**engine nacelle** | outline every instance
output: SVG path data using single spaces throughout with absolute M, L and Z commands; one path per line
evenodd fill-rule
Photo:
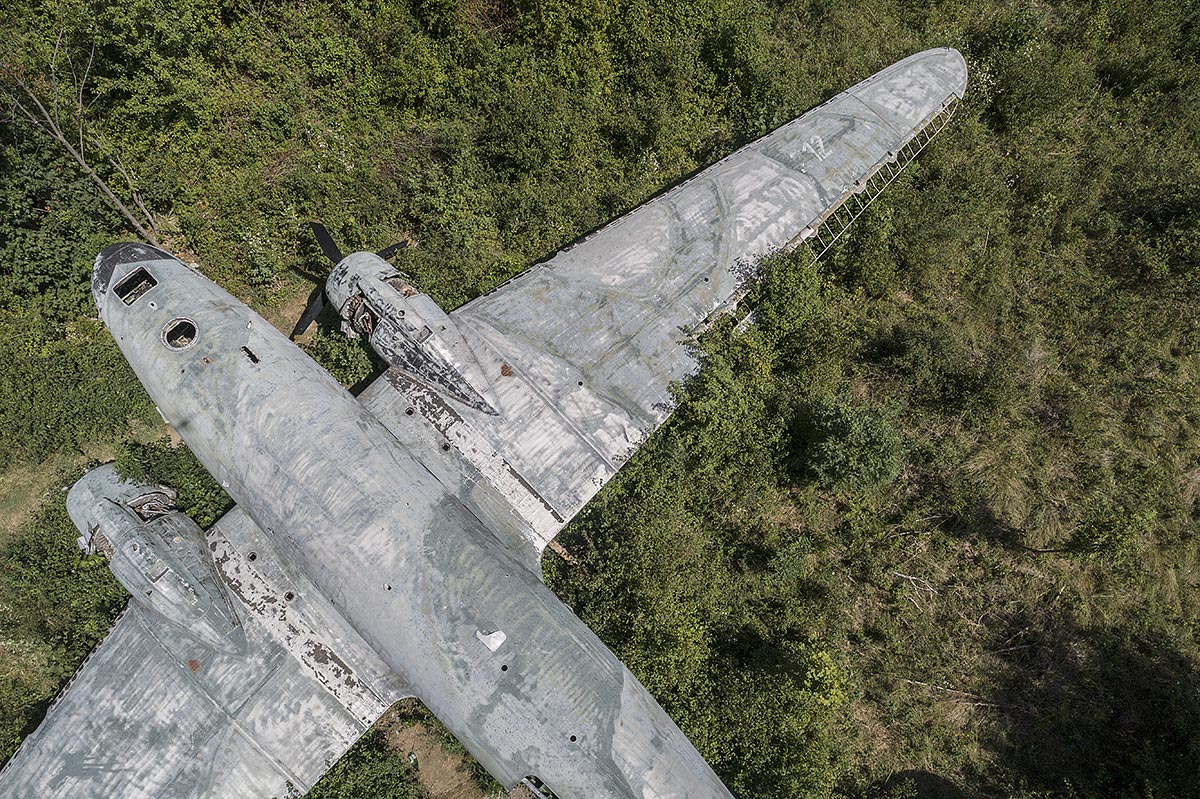
M 161 617 L 187 630 L 190 635 L 220 651 L 237 652 L 245 648 L 244 632 L 225 595 L 200 527 L 174 506 L 175 494 L 170 488 L 122 481 L 112 463 L 91 471 L 75 483 L 67 495 L 67 510 L 81 535 L 76 541 L 86 554 L 104 553 L 116 578 L 130 593 L 133 600 L 151 609 Z
M 417 291 L 394 267 L 372 252 L 358 252 L 345 257 L 333 269 L 326 283 L 326 294 L 343 319 L 342 331 L 351 338 L 366 337 L 373 348 L 388 364 L 478 410 L 493 415 L 497 412 L 487 397 L 491 392 L 475 355 L 466 344 L 455 323 L 430 297 Z

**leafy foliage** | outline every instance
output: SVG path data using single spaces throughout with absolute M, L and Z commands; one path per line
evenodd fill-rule
M 305 348 L 307 354 L 323 367 L 336 379 L 348 387 L 354 387 L 382 370 L 378 365 L 379 358 L 363 339 L 352 340 L 338 333 L 332 333 L 318 330 Z
M 148 443 L 126 442 L 119 450 L 115 461 L 118 474 L 124 479 L 170 486 L 177 491 L 176 505 L 203 528 L 209 527 L 234 504 L 216 480 L 207 472 L 189 449 L 165 437 Z
M 829 488 L 874 488 L 891 482 L 899 473 L 902 454 L 902 441 L 898 431 L 881 413 L 869 408 L 860 408 L 845 402 L 827 402 L 820 405 L 811 414 L 811 425 L 814 439 L 805 458 L 822 486 Z
M 103 325 L 83 318 L 58 331 L 47 318 L 30 313 L 12 313 L 0 317 L 0 359 L 5 365 L 0 377 L 0 401 L 5 409 L 0 426 L 0 468 L 33 459 L 40 460 L 55 452 L 79 452 L 86 444 L 127 433 L 132 421 L 148 422 L 153 412 L 144 391 Z

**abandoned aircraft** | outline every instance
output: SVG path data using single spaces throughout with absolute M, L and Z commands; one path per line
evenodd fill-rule
M 563 799 L 708 799 L 732 795 L 672 720 L 606 646 L 541 582 L 540 557 L 545 547 L 671 411 L 670 386 L 700 367 L 687 340 L 741 297 L 744 265 L 765 254 L 807 243 L 822 252 L 945 123 L 966 89 L 966 62 L 954 49 L 936 49 L 912 55 L 745 147 L 546 261 L 448 314 L 375 252 L 342 253 L 321 229 L 317 238 L 335 264 L 323 291 L 351 334 L 365 337 L 390 367 L 356 398 L 268 322 L 188 265 L 153 247 L 128 242 L 107 247 L 96 259 L 91 285 L 101 317 L 159 409 L 238 505 L 206 531 L 175 508 L 170 488 L 122 482 L 110 464 L 90 472 L 73 486 L 66 500 L 84 552 L 103 552 L 133 600 L 0 775 L 0 794 L 17 799 L 258 799 L 301 796 L 391 704 L 404 697 L 418 697 L 500 783 Z M 318 292 L 300 327 L 308 323 L 324 301 Z

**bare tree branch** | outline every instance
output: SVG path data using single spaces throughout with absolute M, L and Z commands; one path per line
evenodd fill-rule
M 60 30 L 57 37 L 49 65 L 49 73 L 52 94 L 54 115 L 54 121 L 57 126 L 61 127 L 61 123 L 59 103 L 59 92 L 57 82 L 56 68 L 59 51 L 64 33 Z
M 87 109 L 84 103 L 85 84 L 90 74 L 91 68 L 93 64 L 96 47 L 95 39 L 93 39 L 83 77 L 78 83 L 77 102 L 77 114 L 80 121 L 80 151 L 82 155 L 84 149 L 83 120 L 84 114 Z
M 158 230 L 152 214 L 148 210 L 136 188 L 135 183 L 119 157 L 111 154 L 111 151 L 101 137 L 97 134 L 91 134 L 93 144 L 102 152 L 109 163 L 126 181 L 132 199 L 144 216 L 148 227 L 157 234 Z
M 28 122 L 66 150 L 89 178 L 126 220 L 137 234 L 152 244 L 160 244 L 154 218 L 144 203 L 130 174 L 118 157 L 112 155 L 97 134 L 88 131 L 84 117 L 85 83 L 92 67 L 96 48 L 93 42 L 83 77 L 79 78 L 71 62 L 71 69 L 77 83 L 75 117 L 77 128 L 69 139 L 62 126 L 57 77 L 57 62 L 63 34 L 60 32 L 48 70 L 48 75 L 53 95 L 51 109 L 47 108 L 23 73 L 11 64 L 0 61 L 0 76 L 4 83 L 0 89 L 7 97 L 15 111 Z M 95 170 L 85 154 L 85 143 L 89 138 L 111 166 L 125 179 L 134 204 L 145 218 L 140 220 Z M 71 142 L 77 131 L 78 145 Z

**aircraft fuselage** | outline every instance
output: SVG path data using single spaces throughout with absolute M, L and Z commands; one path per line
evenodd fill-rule
M 104 320 L 160 411 L 217 480 L 270 537 L 291 568 L 304 573 L 492 775 L 509 787 L 534 774 L 562 797 L 730 797 L 729 793 L 672 720 L 604 644 L 407 450 L 320 366 L 255 312 L 203 276 L 170 256 L 135 245 L 116 245 L 99 256 L 92 285 Z

